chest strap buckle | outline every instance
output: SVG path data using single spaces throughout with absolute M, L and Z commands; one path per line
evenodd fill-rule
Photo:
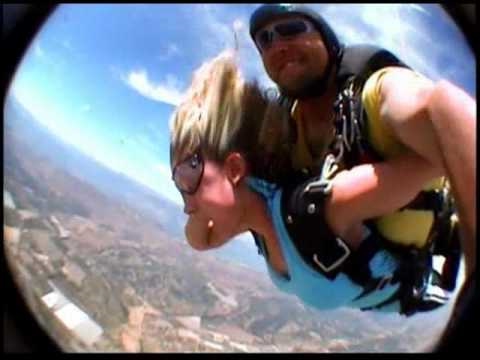
M 339 248 L 343 250 L 345 252 L 337 258 L 330 266 L 326 265 L 319 260 L 317 255 L 315 252 L 313 256 L 313 260 L 325 273 L 329 273 L 335 270 L 339 267 L 347 260 L 351 253 L 351 252 L 347 245 L 338 237 L 336 237 L 336 241 L 339 246 Z

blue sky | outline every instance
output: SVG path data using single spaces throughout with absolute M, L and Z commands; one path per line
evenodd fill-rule
M 35 118 L 64 140 L 74 145 L 103 164 L 136 180 L 180 204 L 181 198 L 171 182 L 168 157 L 169 117 L 189 83 L 193 71 L 205 60 L 227 47 L 233 46 L 233 26 L 237 28 L 239 37 L 241 64 L 247 76 L 256 78 L 265 86 L 271 85 L 248 35 L 248 19 L 256 4 L 219 5 L 215 4 L 68 4 L 59 7 L 31 44 L 12 84 L 11 93 L 34 114 Z M 331 24 L 345 43 L 374 43 L 394 51 L 411 66 L 433 79 L 447 78 L 476 96 L 475 79 L 475 60 L 461 34 L 455 28 L 444 12 L 433 5 L 390 5 L 370 4 L 338 5 L 320 4 L 315 6 Z

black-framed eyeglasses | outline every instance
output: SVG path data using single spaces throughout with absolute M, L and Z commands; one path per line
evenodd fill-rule
M 182 194 L 186 194 L 193 195 L 197 191 L 202 179 L 204 170 L 204 161 L 200 150 L 197 150 L 196 152 L 189 156 L 185 159 L 175 166 L 172 172 L 172 178 L 177 188 Z
M 258 31 L 255 37 L 255 41 L 259 49 L 263 52 L 270 48 L 274 41 L 275 41 L 279 38 L 283 38 L 294 37 L 299 35 L 305 33 L 316 31 L 312 23 L 306 20 L 302 19 L 292 19 L 276 23 L 265 27 Z

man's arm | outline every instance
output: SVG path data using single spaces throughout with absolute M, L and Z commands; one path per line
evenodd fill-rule
M 452 187 L 465 237 L 472 240 L 465 246 L 465 251 L 472 254 L 476 254 L 476 176 L 476 159 L 475 155 L 476 137 L 476 102 L 465 93 L 448 82 L 442 81 L 437 85 L 429 103 L 429 112 L 438 142 L 443 151 L 441 153 L 441 159 Z M 475 262 L 472 267 L 475 268 Z
M 462 246 L 465 254 L 466 264 L 466 273 L 470 274 L 475 268 L 476 264 L 475 222 L 476 212 L 475 168 L 476 101 L 459 88 L 445 81 L 434 83 L 406 69 L 396 69 L 385 74 L 381 86 L 381 112 L 382 120 L 393 129 L 394 133 L 401 142 L 436 167 L 440 167 L 449 178 L 458 208 L 460 221 L 464 235 L 462 239 Z
M 439 168 L 433 166 L 417 154 L 410 152 L 383 162 L 358 165 L 349 170 L 340 171 L 333 179 L 332 195 L 327 199 L 325 211 L 327 221 L 336 235 L 345 236 L 351 227 L 366 220 L 392 213 L 412 201 L 423 187 L 431 180 L 442 175 Z

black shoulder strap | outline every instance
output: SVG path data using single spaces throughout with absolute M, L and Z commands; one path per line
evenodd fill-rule
M 309 190 L 309 186 L 313 184 L 317 185 L 319 178 L 313 178 L 299 185 L 290 184 L 286 184 L 282 190 L 281 205 L 281 214 L 288 234 L 292 242 L 305 262 L 313 269 L 321 273 L 328 279 L 333 280 L 341 270 L 343 262 L 349 257 L 351 251 L 349 247 L 340 239 L 335 236 L 326 222 L 324 212 L 324 200 L 326 196 L 323 189 L 313 189 L 314 191 Z
M 336 100 L 334 105 L 336 114 L 335 125 L 336 136 L 331 148 L 342 162 L 348 168 L 360 163 L 380 160 L 380 156 L 374 150 L 366 140 L 365 130 L 367 126 L 365 122 L 366 117 L 361 100 L 361 92 L 366 81 L 375 71 L 388 66 L 396 66 L 407 67 L 400 59 L 386 49 L 369 45 L 354 45 L 344 49 L 343 54 L 337 74 L 338 91 Z
M 395 66 L 408 67 L 405 63 L 400 60 L 396 55 L 385 49 L 376 46 L 368 45 L 354 45 L 345 48 L 343 54 L 337 74 L 337 77 L 339 84 L 343 84 L 346 80 L 352 76 L 356 76 L 363 82 L 367 80 L 369 76 L 375 72 L 375 71 L 388 66 Z

